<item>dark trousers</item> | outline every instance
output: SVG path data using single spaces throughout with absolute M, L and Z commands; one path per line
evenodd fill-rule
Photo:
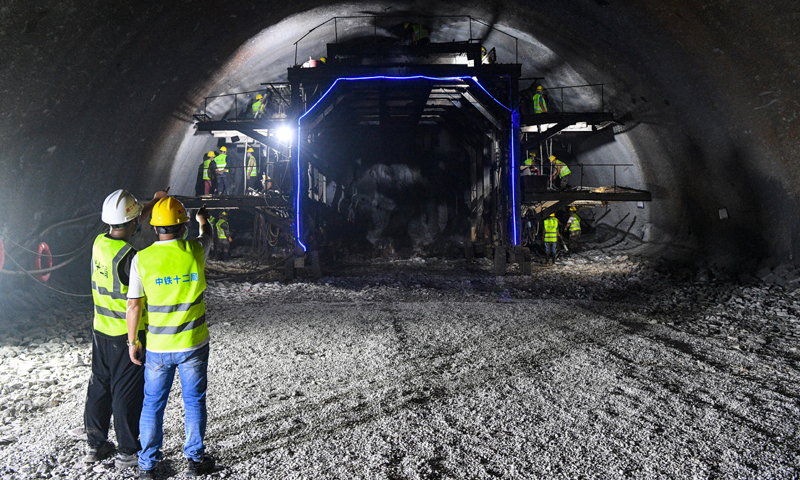
M 107 439 L 112 412 L 119 451 L 126 454 L 135 454 L 140 450 L 139 435 L 139 422 L 144 398 L 144 367 L 133 364 L 130 359 L 126 342 L 128 336 L 111 337 L 93 330 L 92 367 L 92 374 L 89 381 L 84 416 L 85 428 L 90 446 L 98 446 Z M 144 344 L 144 331 L 139 331 L 140 341 Z

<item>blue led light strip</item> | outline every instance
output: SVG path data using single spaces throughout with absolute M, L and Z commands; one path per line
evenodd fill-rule
M 295 202 L 296 220 L 296 242 L 307 252 L 307 248 L 301 241 L 300 207 L 301 189 L 301 141 L 302 137 L 301 130 L 301 121 L 321 103 L 340 81 L 390 80 L 417 80 L 448 81 L 460 81 L 471 80 L 493 100 L 499 105 L 512 114 L 511 147 L 511 177 L 512 199 L 513 245 L 517 245 L 516 191 L 515 180 L 515 157 L 514 121 L 518 122 L 518 112 L 513 111 L 488 92 L 476 77 L 470 76 L 440 77 L 419 76 L 378 76 L 356 77 L 343 77 L 337 78 L 325 93 L 302 115 L 298 118 L 297 129 L 297 147 L 296 166 L 297 178 Z

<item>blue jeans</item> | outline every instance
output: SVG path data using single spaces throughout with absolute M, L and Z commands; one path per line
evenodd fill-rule
M 230 194 L 229 189 L 230 191 L 230 181 L 229 177 L 227 173 L 222 174 L 218 173 L 217 176 L 217 188 L 219 195 L 226 195 Z
M 207 373 L 209 346 L 205 345 L 199 349 L 186 352 L 168 353 L 146 352 L 144 379 L 144 401 L 140 421 L 140 440 L 142 449 L 139 453 L 139 467 L 144 470 L 153 470 L 162 456 L 161 448 L 163 444 L 163 418 L 176 367 L 179 371 L 185 412 L 185 429 L 186 437 L 184 447 L 185 456 L 195 461 L 201 461 L 205 451 L 204 440 L 207 418 L 206 401 Z
M 557 255 L 557 246 L 558 246 L 557 242 L 545 242 L 546 257 L 547 256 L 548 257 L 552 256 L 555 259 Z

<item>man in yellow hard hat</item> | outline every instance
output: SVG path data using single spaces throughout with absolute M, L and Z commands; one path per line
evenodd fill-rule
M 218 260 L 228 260 L 230 257 L 230 247 L 232 240 L 229 223 L 228 222 L 228 212 L 223 210 L 220 215 L 220 218 L 215 226 L 217 233 L 217 247 L 216 254 Z
M 573 206 L 569 208 L 571 213 L 567 221 L 565 228 L 569 233 L 568 239 L 570 252 L 577 252 L 578 248 L 578 241 L 582 233 L 581 226 L 581 220 L 577 213 L 577 208 Z
M 258 161 L 254 154 L 254 150 L 252 147 L 248 147 L 246 151 L 247 160 L 246 164 L 246 168 L 247 186 L 255 191 L 261 190 L 261 182 L 258 181 Z
M 253 103 L 251 107 L 251 112 L 254 118 L 259 118 L 263 113 L 264 106 L 263 95 L 257 94 Z
M 131 263 L 136 251 L 128 242 L 139 229 L 139 219 L 141 215 L 147 215 L 158 199 L 167 195 L 166 191 L 156 192 L 153 199 L 144 207 L 126 190 L 120 189 L 107 196 L 103 204 L 101 216 L 102 221 L 109 225 L 109 231 L 96 236 L 92 249 L 91 266 L 92 297 L 94 305 L 91 374 L 88 386 L 84 414 L 84 425 L 89 448 L 83 462 L 90 463 L 101 461 L 114 451 L 114 445 L 107 440 L 112 413 L 118 446 L 118 452 L 115 462 L 118 469 L 136 465 L 139 445 L 139 418 L 142 406 L 144 379 L 143 369 L 127 361 L 127 349 L 124 344 L 128 337 L 125 315 Z M 140 328 L 134 334 L 140 341 L 144 341 L 144 331 Z
M 126 316 L 129 361 L 142 366 L 142 345 L 136 333 L 142 324 L 142 312 L 147 310 L 144 396 L 140 424 L 139 479 L 154 479 L 154 469 L 162 457 L 161 448 L 163 444 L 163 417 L 176 369 L 179 371 L 183 397 L 185 430 L 184 454 L 188 462 L 186 474 L 191 477 L 212 472 L 215 464 L 213 457 L 206 455 L 204 441 L 207 417 L 206 400 L 209 342 L 204 295 L 206 284 L 204 273 L 205 262 L 212 240 L 205 207 L 201 208 L 195 217 L 200 226 L 200 236 L 192 240 L 186 240 L 189 218 L 182 203 L 173 197 L 167 196 L 158 201 L 153 208 L 151 223 L 160 239 L 135 255 L 132 261 Z
M 428 31 L 419 23 L 412 23 L 408 22 L 403 25 L 409 35 L 411 44 L 416 45 L 427 45 L 430 43 L 430 39 Z
M 537 86 L 536 91 L 532 98 L 533 106 L 535 114 L 548 113 L 546 102 L 543 94 L 543 86 Z
M 544 220 L 543 238 L 546 252 L 547 262 L 554 264 L 557 256 L 559 233 L 559 222 L 554 213 L 551 213 L 549 217 Z
M 572 173 L 568 166 L 559 160 L 552 154 L 549 158 L 551 165 L 551 180 L 554 186 L 559 189 L 562 190 L 569 188 L 569 175 Z
M 530 152 L 527 158 L 520 167 L 521 172 L 521 176 L 538 175 L 539 173 L 538 168 L 536 165 L 536 156 L 535 152 Z
M 227 195 L 230 193 L 231 181 L 228 174 L 227 161 L 227 148 L 223 145 L 220 149 L 220 153 L 215 157 L 217 178 L 217 189 L 220 196 Z
M 217 174 L 216 172 L 217 168 L 215 159 L 216 155 L 214 151 L 209 151 L 204 158 L 203 167 L 204 194 L 208 195 L 214 193 L 216 189 L 217 178 Z

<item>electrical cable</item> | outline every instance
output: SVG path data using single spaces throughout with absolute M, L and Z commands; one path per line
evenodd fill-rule
M 294 256 L 293 252 L 286 257 L 278 261 L 274 264 L 269 266 L 262 269 L 252 271 L 243 273 L 239 273 L 227 271 L 211 268 L 206 265 L 206 270 L 226 275 L 229 276 L 225 278 L 246 277 L 256 275 L 267 272 L 273 270 L 283 264 Z
M 94 241 L 93 237 L 89 242 L 70 252 L 61 254 L 56 254 L 44 255 L 53 258 L 58 258 L 72 255 L 92 244 Z M 26 252 L 31 253 L 35 255 L 40 255 L 39 251 L 34 251 L 26 248 L 10 239 L 7 235 L 0 234 L 2 236 L 10 243 L 22 250 Z
M 11 257 L 7 256 L 10 260 L 18 266 L 21 270 L 14 273 L 19 274 L 26 274 L 32 278 L 36 283 L 58 293 L 65 295 L 76 297 L 92 297 L 92 294 L 75 294 L 68 292 L 63 291 L 50 286 L 40 281 L 33 276 L 33 273 L 43 273 L 46 271 L 51 271 L 57 267 L 32 272 L 26 271 L 23 268 L 16 260 Z M 58 266 L 59 268 L 64 265 L 70 262 L 79 257 L 77 256 L 63 263 Z M 0 273 L 8 273 L 5 271 L 0 271 Z

